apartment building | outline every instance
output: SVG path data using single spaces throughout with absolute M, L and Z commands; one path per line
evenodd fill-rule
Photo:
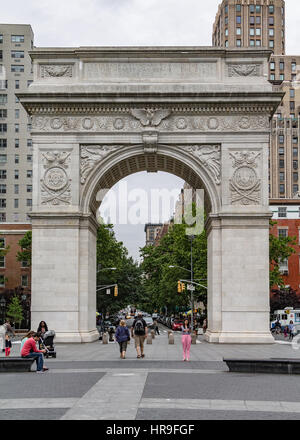
M 299 189 L 299 138 L 300 121 L 299 117 L 300 107 L 300 83 L 299 79 L 300 65 L 300 55 L 285 55 L 286 40 L 285 21 L 285 0 L 223 0 L 219 6 L 214 25 L 212 41 L 214 46 L 234 48 L 266 48 L 272 51 L 269 67 L 269 79 L 276 91 L 281 91 L 285 93 L 282 103 L 273 119 L 272 124 L 270 151 L 269 196 L 273 199 L 282 198 L 289 199 L 297 196 Z
M 25 91 L 33 79 L 32 66 L 29 52 L 33 47 L 34 35 L 30 25 L 0 24 L 0 223 L 22 223 L 29 221 L 28 214 L 31 210 L 32 204 L 32 156 L 31 123 L 30 119 L 21 105 L 16 95 L 20 92 Z
M 163 224 L 155 224 L 149 223 L 145 225 L 145 227 L 144 231 L 146 235 L 146 246 L 152 245 L 156 245 L 155 244 L 156 237 L 163 227 Z

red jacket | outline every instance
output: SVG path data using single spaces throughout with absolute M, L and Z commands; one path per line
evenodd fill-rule
M 23 347 L 21 352 L 21 356 L 24 357 L 28 356 L 30 353 L 34 352 L 38 353 L 42 353 L 42 351 L 37 349 L 35 340 L 33 338 L 29 338 L 25 343 Z

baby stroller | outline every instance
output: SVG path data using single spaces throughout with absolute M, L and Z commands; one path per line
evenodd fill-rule
M 50 330 L 46 332 L 45 333 L 42 339 L 41 337 L 40 343 L 41 342 L 40 346 L 42 346 L 42 348 L 46 349 L 46 352 L 44 356 L 47 358 L 51 357 L 56 358 L 56 354 L 55 347 L 53 343 L 53 342 L 55 335 L 55 331 L 51 330 Z

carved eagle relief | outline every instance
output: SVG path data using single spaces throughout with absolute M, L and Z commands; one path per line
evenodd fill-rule
M 167 109 L 154 110 L 152 109 L 131 109 L 131 113 L 134 117 L 140 121 L 143 126 L 158 126 L 161 122 L 162 120 L 166 118 L 171 114 L 171 110 Z

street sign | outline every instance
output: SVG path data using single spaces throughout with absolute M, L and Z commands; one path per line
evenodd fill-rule
M 187 290 L 191 291 L 195 291 L 195 286 L 191 285 L 193 284 L 188 284 L 187 286 Z
M 111 294 L 111 290 L 109 289 L 107 289 L 106 292 L 107 295 L 110 295 Z

